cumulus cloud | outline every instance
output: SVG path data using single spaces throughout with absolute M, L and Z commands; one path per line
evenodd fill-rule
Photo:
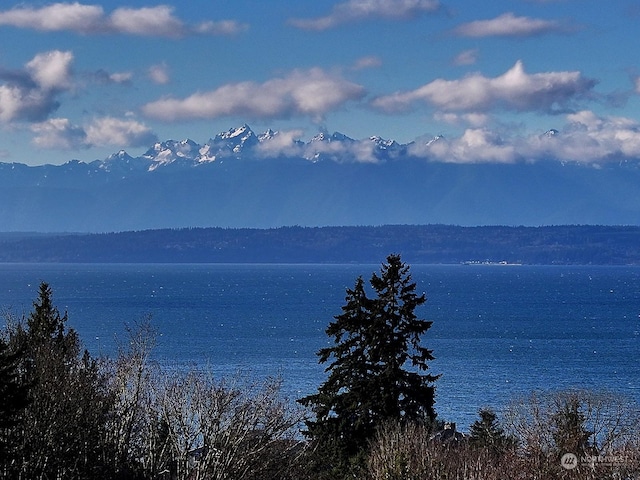
M 27 89 L 14 85 L 0 85 L 0 122 L 7 123 L 18 120 L 37 121 L 42 120 L 59 107 L 59 103 L 50 95 L 35 89 Z
M 550 137 L 531 137 L 527 143 L 526 148 L 530 155 L 539 157 L 556 158 L 561 160 L 588 163 L 596 163 L 640 158 L 640 124 L 635 120 L 623 117 L 610 116 L 600 117 L 593 112 L 587 110 L 567 115 L 568 122 L 558 135 Z
M 81 127 L 72 125 L 68 119 L 64 118 L 55 118 L 42 122 L 33 124 L 30 128 L 35 135 L 32 142 L 36 147 L 43 149 L 49 149 L 70 150 L 78 148 L 86 147 L 86 133 Z
M 595 165 L 640 159 L 640 122 L 629 118 L 610 116 L 599 116 L 591 111 L 585 110 L 565 115 L 565 123 L 551 134 L 538 132 L 523 134 L 505 127 L 496 128 L 483 125 L 483 117 L 467 118 L 467 127 L 457 136 L 440 136 L 427 140 L 419 139 L 405 146 L 408 156 L 435 162 L 458 163 L 502 163 L 533 162 L 547 160 Z M 325 132 L 310 142 L 301 142 L 302 131 L 292 130 L 278 133 L 264 140 L 256 147 L 263 157 L 291 156 L 312 160 L 321 158 L 341 162 L 375 162 L 384 161 L 379 148 L 386 142 L 374 137 L 368 139 L 356 140 L 340 135 L 329 135 Z M 455 113 L 449 121 L 458 122 L 462 118 Z M 386 154 L 395 154 L 393 149 Z
M 195 33 L 219 36 L 230 36 L 239 34 L 246 31 L 249 28 L 247 24 L 240 23 L 236 21 L 228 20 L 223 20 L 221 21 L 209 21 L 203 22 L 195 26 L 193 30 Z
M 547 160 L 595 165 L 640 159 L 640 122 L 626 117 L 600 116 L 588 109 L 565 115 L 565 123 L 550 133 L 525 133 L 505 127 L 488 127 L 485 116 L 446 114 L 446 118 L 452 123 L 465 122 L 468 126 L 457 136 L 440 136 L 427 140 L 419 139 L 406 145 L 406 154 L 429 161 L 452 163 L 502 163 L 533 162 Z M 278 133 L 264 140 L 256 147 L 263 157 L 287 156 L 314 159 L 329 159 L 340 162 L 375 162 L 384 161 L 379 148 L 386 142 L 374 137 L 368 139 L 356 140 L 340 135 L 329 135 L 325 132 L 317 136 L 310 142 L 301 142 L 302 131 L 296 130 Z M 437 119 L 445 121 L 445 116 Z M 394 150 L 386 152 L 393 155 Z
M 89 33 L 104 28 L 104 12 L 101 6 L 93 5 L 84 5 L 77 3 L 57 3 L 42 8 L 18 7 L 0 12 L 0 25 L 4 25 L 43 31 L 74 31 L 78 33 Z
M 54 50 L 38 54 L 26 64 L 24 70 L 16 71 L 0 71 L 0 104 L 0 122 L 5 123 L 16 121 L 41 121 L 45 119 L 59 107 L 57 96 L 73 87 L 72 63 L 74 58 L 71 52 Z
M 44 149 L 50 149 L 71 150 L 81 148 L 87 148 L 99 146 L 114 146 L 119 148 L 144 146 L 156 142 L 157 138 L 148 126 L 133 119 L 124 120 L 111 117 L 95 118 L 85 126 L 73 125 L 67 118 L 53 118 L 46 121 L 31 125 L 31 131 L 35 134 L 32 141 L 35 146 Z
M 470 49 L 459 53 L 453 60 L 454 65 L 462 66 L 467 65 L 471 65 L 476 63 L 478 58 L 478 49 Z
M 134 76 L 132 72 L 118 72 L 110 73 L 104 69 L 100 69 L 94 72 L 85 74 L 85 77 L 89 80 L 101 84 L 106 85 L 115 84 L 126 85 L 131 83 Z
M 528 17 L 516 16 L 512 13 L 505 13 L 493 19 L 487 20 L 478 20 L 461 25 L 453 31 L 458 35 L 468 37 L 484 37 L 497 36 L 524 37 L 535 36 L 549 33 L 566 31 L 567 27 L 556 21 L 537 19 Z
M 301 146 L 300 139 L 304 132 L 298 128 L 293 130 L 279 131 L 273 135 L 261 141 L 256 147 L 259 153 L 266 158 L 273 158 L 283 156 L 292 156 L 290 157 L 300 156 L 301 152 Z
M 148 70 L 148 75 L 152 82 L 160 85 L 164 85 L 170 83 L 170 77 L 168 67 L 166 64 L 162 63 L 163 64 L 152 65 Z
M 409 110 L 416 104 L 425 103 L 443 111 L 463 111 L 484 112 L 499 108 L 516 111 L 542 111 L 556 113 L 567 108 L 576 100 L 587 95 L 595 85 L 595 81 L 584 77 L 577 71 L 550 72 L 533 74 L 526 73 L 522 64 L 519 60 L 514 66 L 502 75 L 494 78 L 489 78 L 477 73 L 458 80 L 437 79 L 415 90 L 378 97 L 372 101 L 372 106 L 384 112 L 391 113 Z
M 530 134 L 522 136 L 514 135 L 507 131 L 498 132 L 486 127 L 466 129 L 459 137 L 439 137 L 426 142 L 417 141 L 409 146 L 409 154 L 434 161 L 461 163 L 511 163 L 521 161 L 528 162 L 546 160 L 600 165 L 609 162 L 618 162 L 640 158 L 640 122 L 624 117 L 605 116 L 601 117 L 591 111 L 585 110 L 566 115 L 566 124 L 552 134 Z
M 414 18 L 424 13 L 434 12 L 440 9 L 440 2 L 436 0 L 349 0 L 336 5 L 328 15 L 322 17 L 306 19 L 290 19 L 290 24 L 301 29 L 319 31 L 326 30 L 342 24 L 371 19 L 386 19 L 397 20 Z
M 39 54 L 26 64 L 26 69 L 30 74 L 32 79 L 44 90 L 65 90 L 71 87 L 72 81 L 71 65 L 73 61 L 73 54 L 68 51 L 64 52 L 55 50 L 48 52 Z
M 348 81 L 338 75 L 330 74 L 318 68 L 308 70 L 295 70 L 285 77 L 272 79 L 263 83 L 245 82 L 225 85 L 211 91 L 195 93 L 183 99 L 165 98 L 143 105 L 143 111 L 147 116 L 166 121 L 174 121 L 188 119 L 207 119 L 233 115 L 240 115 L 265 118 L 274 117 L 288 117 L 294 115 L 308 116 L 319 121 L 326 113 L 340 107 L 348 101 L 361 99 L 366 94 L 362 86 Z
M 362 70 L 372 68 L 376 68 L 382 66 L 382 61 L 379 57 L 375 56 L 367 56 L 358 59 L 353 65 L 352 68 L 354 70 Z
M 451 140 L 441 137 L 426 143 L 415 143 L 410 146 L 409 153 L 414 156 L 430 158 L 430 160 L 453 163 L 511 163 L 517 160 L 519 156 L 514 145 L 502 139 L 500 135 L 488 129 L 480 128 L 469 128 L 459 137 Z
M 86 144 L 93 146 L 106 146 L 113 145 L 123 147 L 123 146 L 136 147 L 149 145 L 157 141 L 157 137 L 148 126 L 133 119 L 128 119 L 124 120 L 112 117 L 95 118 L 86 128 Z
M 188 25 L 174 15 L 174 8 L 166 5 L 139 8 L 121 7 L 107 15 L 102 7 L 97 5 L 85 5 L 78 2 L 72 3 L 58 3 L 38 8 L 20 6 L 0 12 L 0 25 L 44 31 L 70 31 L 81 34 L 118 33 L 143 36 L 180 37 L 191 34 L 230 35 L 246 30 L 246 25 L 230 20 L 216 21 L 207 21 L 194 25 Z
M 303 134 L 302 130 L 291 130 L 289 131 L 279 131 L 264 139 L 256 146 L 257 151 L 261 157 L 266 158 L 287 157 L 304 158 L 311 161 L 328 160 L 344 163 L 356 162 L 361 163 L 377 163 L 383 160 L 380 155 L 385 148 L 384 146 L 386 141 L 378 137 L 356 140 L 338 133 L 331 135 L 324 130 L 313 138 L 310 142 L 304 142 L 300 140 Z M 398 151 L 384 151 L 386 158 L 399 155 Z
M 161 5 L 163 6 L 136 8 L 122 7 L 117 9 L 111 14 L 107 23 L 109 29 L 117 32 L 136 35 L 149 36 L 162 36 L 166 37 L 181 36 L 185 29 L 183 22 L 174 16 L 172 7 Z
M 486 125 L 490 122 L 490 118 L 487 114 L 481 113 L 473 113 L 475 112 L 461 114 L 450 112 L 437 112 L 433 115 L 435 120 L 452 125 L 468 125 L 474 127 L 481 127 Z

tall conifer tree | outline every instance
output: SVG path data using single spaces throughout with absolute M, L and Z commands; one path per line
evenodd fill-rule
M 52 300 L 52 292 L 48 284 L 40 283 L 38 299 L 33 303 L 33 310 L 26 319 L 26 330 L 22 322 L 13 328 L 9 336 L 9 348 L 18 354 L 20 380 L 26 389 L 27 404 L 24 410 L 23 427 L 24 435 L 20 436 L 21 444 L 16 446 L 11 458 L 6 459 L 9 478 L 107 478 L 104 467 L 110 448 L 105 442 L 105 429 L 112 398 L 106 387 L 106 378 L 99 372 L 97 362 L 86 353 L 81 357 L 81 345 L 77 332 L 66 326 L 67 314 L 61 315 Z
M 431 327 L 432 322 L 419 319 L 414 310 L 426 302 L 426 297 L 415 293 L 416 285 L 412 281 L 408 266 L 402 262 L 399 255 L 390 255 L 382 266 L 380 276 L 374 273 L 369 283 L 377 296 L 368 298 L 362 277 L 358 278 L 353 289 L 347 289 L 345 305 L 326 330 L 327 335 L 334 338 L 334 345 L 321 349 L 318 353 L 320 363 L 330 362 L 326 370 L 330 374 L 317 393 L 300 399 L 300 403 L 311 407 L 316 419 L 308 421 L 306 434 L 315 442 L 324 456 L 332 462 L 331 468 L 344 470 L 345 464 L 364 453 L 377 428 L 387 421 L 431 421 L 435 419 L 433 382 L 439 377 L 426 373 L 429 361 L 434 359 L 432 352 L 421 344 L 421 337 Z

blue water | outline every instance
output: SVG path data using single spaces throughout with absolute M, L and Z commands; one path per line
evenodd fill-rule
M 126 344 L 125 328 L 150 315 L 159 336 L 154 358 L 170 368 L 209 367 L 222 376 L 242 371 L 252 376 L 283 375 L 285 393 L 294 399 L 313 392 L 326 376 L 314 353 L 330 341 L 323 331 L 344 303 L 345 287 L 352 287 L 358 275 L 368 278 L 380 265 L 107 265 L 0 265 L 0 307 L 16 316 L 30 311 L 41 280 L 50 283 L 58 309 L 69 312 L 69 325 L 77 330 L 92 355 L 115 355 L 119 344 Z M 511 399 L 538 389 L 578 387 L 613 390 L 640 399 L 640 267 L 441 266 L 414 265 L 410 268 L 419 292 L 426 291 L 428 302 L 416 313 L 434 323 L 424 338 L 424 344 L 433 350 L 436 360 L 431 363 L 431 372 L 443 376 L 436 382 L 438 415 L 467 427 L 476 417 L 479 408 L 487 405 L 499 410 Z

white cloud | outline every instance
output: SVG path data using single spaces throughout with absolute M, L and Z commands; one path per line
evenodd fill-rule
M 452 125 L 468 125 L 476 128 L 484 126 L 489 123 L 490 119 L 488 115 L 481 113 L 467 113 L 461 114 L 449 112 L 437 112 L 433 115 L 435 120 Z
M 31 125 L 30 129 L 35 135 L 32 141 L 35 146 L 44 149 L 72 150 L 82 148 L 88 148 L 98 146 L 113 146 L 118 148 L 144 146 L 154 143 L 157 139 L 148 126 L 131 119 L 123 120 L 111 117 L 95 118 L 85 126 L 73 125 L 67 118 L 55 118 Z
M 487 129 L 466 129 L 462 136 L 450 140 L 443 137 L 425 144 L 414 143 L 409 150 L 410 154 L 420 157 L 427 157 L 432 160 L 454 163 L 511 163 L 516 161 L 519 157 L 515 146 L 504 140 L 498 134 Z
M 109 75 L 109 78 L 111 82 L 119 84 L 125 83 L 129 83 L 132 79 L 134 75 L 130 72 L 117 72 Z
M 545 137 L 530 138 L 527 146 L 531 155 L 570 161 L 592 163 L 640 158 L 640 123 L 629 118 L 612 116 L 600 117 L 590 111 L 581 111 L 574 114 L 567 115 L 567 124 L 561 131 L 559 135 L 549 138 Z
M 283 131 L 278 131 L 273 136 L 266 139 L 256 146 L 261 155 L 267 158 L 273 158 L 281 156 L 298 156 L 301 152 L 301 148 L 297 141 L 303 136 L 303 131 L 298 129 Z
M 127 146 L 131 147 L 144 146 L 154 143 L 158 139 L 147 125 L 132 119 L 123 120 L 112 117 L 95 118 L 86 128 L 86 143 L 92 146 L 107 146 L 112 145 L 122 147 Z
M 95 30 L 99 30 L 104 14 L 102 7 L 95 5 L 84 5 L 76 3 L 57 3 L 42 8 L 18 7 L 0 13 L 0 25 L 5 25 L 42 31 L 61 31 L 68 30 L 80 33 L 90 33 Z
M 69 150 L 86 147 L 86 135 L 84 130 L 80 127 L 72 125 L 68 119 L 64 118 L 55 118 L 42 122 L 33 124 L 30 128 L 35 135 L 32 142 L 36 147 L 43 149 L 50 149 Z
M 72 82 L 71 65 L 73 61 L 73 54 L 68 51 L 64 52 L 55 50 L 49 52 L 38 54 L 29 62 L 26 65 L 27 70 L 35 82 L 44 90 L 64 90 L 70 88 Z
M 552 72 L 532 74 L 525 73 L 523 64 L 519 61 L 509 70 L 496 78 L 488 78 L 477 73 L 458 80 L 437 79 L 417 89 L 379 97 L 373 100 L 372 105 L 379 110 L 389 113 L 405 111 L 411 109 L 416 103 L 425 103 L 444 111 L 463 111 L 484 112 L 498 108 L 517 111 L 537 111 L 556 112 L 566 108 L 576 100 L 587 95 L 596 83 L 592 80 L 585 78 L 577 71 Z
M 624 117 L 601 117 L 587 110 L 566 115 L 566 123 L 555 135 L 531 134 L 524 136 L 516 136 L 507 131 L 499 132 L 484 128 L 468 128 L 460 137 L 442 138 L 427 142 L 416 142 L 411 145 L 409 154 L 435 161 L 462 163 L 510 163 L 520 161 L 527 162 L 545 160 L 591 164 L 603 164 L 609 162 L 618 162 L 640 158 L 640 122 Z
M 90 74 L 85 75 L 92 81 L 103 84 L 128 84 L 132 81 L 134 76 L 132 72 L 118 72 L 110 73 L 103 69 L 100 69 Z
M 42 121 L 59 107 L 57 96 L 73 87 L 73 77 L 71 67 L 73 56 L 71 52 L 55 50 L 38 54 L 26 64 L 23 71 L 0 71 L 0 88 L 0 122 L 5 123 L 16 121 Z
M 359 140 L 329 136 L 323 140 L 306 142 L 299 141 L 304 131 L 300 130 L 292 130 L 288 131 L 279 131 L 269 138 L 265 139 L 256 147 L 258 152 L 262 157 L 269 158 L 283 157 L 302 158 L 313 160 L 320 158 L 347 163 L 355 162 L 364 163 L 376 163 L 380 161 L 378 154 L 375 137 Z
M 476 63 L 478 58 L 478 49 L 470 49 L 459 53 L 453 60 L 454 65 L 458 65 L 460 66 L 467 65 L 471 65 Z
M 174 8 L 166 5 L 139 8 L 119 7 L 108 16 L 100 5 L 85 5 L 78 2 L 66 3 L 62 2 L 39 8 L 21 6 L 0 12 L 0 25 L 4 25 L 43 31 L 70 31 L 82 34 L 98 34 L 117 33 L 143 36 L 178 37 L 193 34 L 222 35 L 233 35 L 245 30 L 247 26 L 231 20 L 207 21 L 194 25 L 188 25 L 174 15 Z
M 568 30 L 557 21 L 553 21 L 520 16 L 516 16 L 512 13 L 505 13 L 493 19 L 487 20 L 478 20 L 461 25 L 455 29 L 455 33 L 461 36 L 472 37 L 507 36 L 521 37 L 534 36 L 554 32 L 560 32 Z
M 168 84 L 170 81 L 170 77 L 168 67 L 166 64 L 162 63 L 163 64 L 152 65 L 148 70 L 148 74 L 150 79 L 155 83 L 161 85 Z
M 175 121 L 184 119 L 213 118 L 234 115 L 240 115 L 258 117 L 287 117 L 293 115 L 309 116 L 315 120 L 321 119 L 324 114 L 339 107 L 351 100 L 358 100 L 364 96 L 364 88 L 339 76 L 330 74 L 318 68 L 307 70 L 295 70 L 285 77 L 272 79 L 263 83 L 245 82 L 224 85 L 212 91 L 195 93 L 185 99 L 165 98 L 143 105 L 143 111 L 147 116 L 166 121 Z
M 36 90 L 30 91 L 14 85 L 0 85 L 0 122 L 9 123 L 15 120 L 26 119 L 43 119 L 48 113 L 56 108 L 52 103 L 50 97 Z
M 366 56 L 356 60 L 352 67 L 353 70 L 362 70 L 372 68 L 376 68 L 382 66 L 382 61 L 379 57 L 375 56 Z
M 224 20 L 220 21 L 209 21 L 203 22 L 195 26 L 193 29 L 194 33 L 222 36 L 230 36 L 242 33 L 248 30 L 248 26 L 249 25 L 230 20 Z
M 146 36 L 179 37 L 185 33 L 185 27 L 183 23 L 173 15 L 173 8 L 168 6 L 162 5 L 162 6 L 138 8 L 138 9 L 122 7 L 117 9 L 110 15 L 109 20 L 110 29 L 116 32 Z
M 349 0 L 345 2 L 337 4 L 327 16 L 308 19 L 291 19 L 290 24 L 300 29 L 320 31 L 329 29 L 345 23 L 378 18 L 395 20 L 414 18 L 425 12 L 434 12 L 440 9 L 440 2 L 436 0 Z

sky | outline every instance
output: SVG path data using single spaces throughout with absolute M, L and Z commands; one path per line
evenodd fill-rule
M 374 135 L 404 143 L 414 142 L 414 152 L 430 160 L 466 163 L 535 161 L 544 158 L 596 164 L 640 158 L 640 4 L 630 0 L 395 0 L 318 0 L 311 2 L 276 0 L 191 0 L 187 2 L 103 1 L 99 3 L 23 1 L 0 2 L 0 161 L 38 165 L 102 159 L 122 149 L 137 157 L 157 141 L 191 139 L 201 144 L 218 133 L 248 123 L 257 134 L 270 128 L 281 133 L 273 147 L 286 149 L 296 139 L 306 141 L 320 131 L 338 131 L 361 141 Z M 427 142 L 440 134 L 444 139 L 433 146 Z M 553 128 L 558 135 L 543 135 Z M 368 161 L 356 154 L 353 161 Z

